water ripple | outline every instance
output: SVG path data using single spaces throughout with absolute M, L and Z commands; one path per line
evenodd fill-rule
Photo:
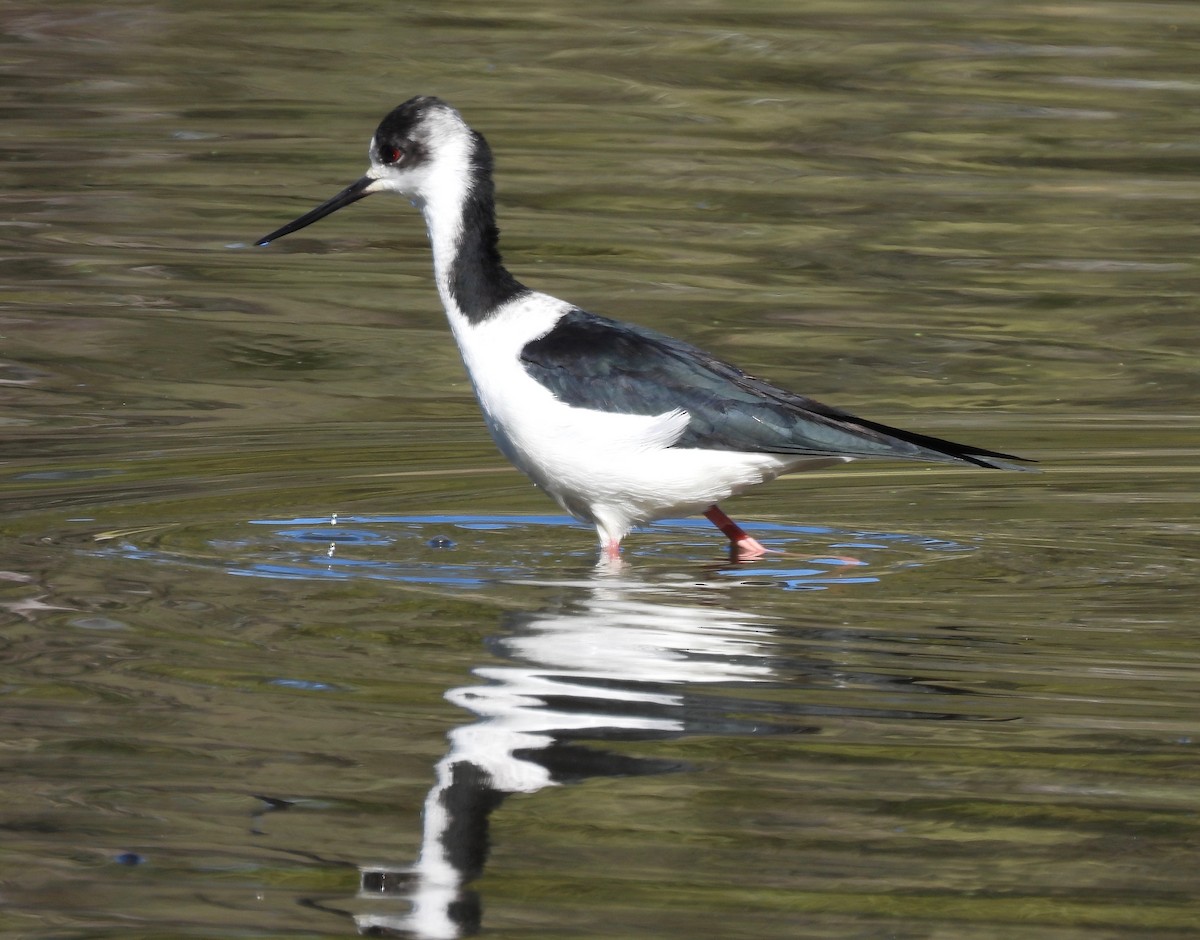
M 95 537 L 111 552 L 142 561 L 221 568 L 233 575 L 273 579 L 334 580 L 374 580 L 470 588 L 490 583 L 535 577 L 545 569 L 579 569 L 596 561 L 589 528 L 563 516 L 531 515 L 424 514 L 420 515 L 361 515 L 252 520 L 208 525 L 204 523 L 103 533 Z M 974 551 L 975 545 L 916 534 L 852 531 L 820 526 L 759 522 L 753 528 L 772 554 L 753 563 L 730 561 L 713 564 L 712 556 L 723 544 L 703 520 L 677 519 L 656 523 L 639 532 L 625 558 L 636 568 L 688 561 L 707 566 L 709 575 L 727 583 L 812 591 L 839 585 L 874 583 L 887 573 L 922 566 L 943 558 Z

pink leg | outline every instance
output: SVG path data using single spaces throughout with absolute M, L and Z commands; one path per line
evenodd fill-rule
M 756 540 L 751 537 L 717 506 L 713 505 L 703 513 L 705 517 L 725 534 L 731 544 L 731 551 L 735 558 L 740 560 L 756 558 L 766 554 L 769 550 Z
M 620 560 L 620 541 L 615 539 L 603 543 L 602 550 L 604 557 L 610 561 L 616 561 Z

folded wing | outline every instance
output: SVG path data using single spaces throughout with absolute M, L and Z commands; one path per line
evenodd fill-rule
M 563 316 L 549 332 L 525 346 L 520 357 L 526 371 L 563 401 L 575 407 L 628 414 L 656 415 L 678 409 L 688 412 L 689 423 L 674 447 L 804 456 L 878 457 L 966 463 L 996 469 L 1026 469 L 1005 462 L 1025 459 L 875 423 L 767 383 L 688 344 L 652 331 L 575 309 Z

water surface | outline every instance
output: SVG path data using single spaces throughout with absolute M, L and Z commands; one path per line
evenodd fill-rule
M 1185 937 L 1195 935 L 1200 648 L 1196 640 L 1198 349 L 1195 307 L 1200 12 L 1191 4 L 762 3 L 392 6 L 373 4 L 9 7 L 2 13 L 5 214 L 0 229 L 0 520 L 1 936 L 26 938 L 355 936 L 642 937 Z M 778 554 L 736 566 L 704 520 L 669 520 L 631 535 L 622 569 L 596 568 L 594 540 L 503 463 L 486 436 L 435 299 L 421 219 L 400 200 L 371 200 L 263 251 L 244 247 L 361 175 L 368 136 L 385 111 L 415 93 L 442 94 L 488 137 L 496 153 L 506 260 L 524 281 L 591 309 L 685 337 L 778 382 L 876 419 L 1039 459 L 1036 476 L 878 463 L 784 479 L 727 507 Z

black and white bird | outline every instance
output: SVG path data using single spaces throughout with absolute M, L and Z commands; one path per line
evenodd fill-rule
M 392 192 L 405 196 L 423 212 L 431 242 L 436 286 L 487 425 L 501 452 L 571 515 L 596 527 L 604 556 L 617 559 L 621 540 L 635 527 L 668 516 L 702 513 L 729 538 L 734 556 L 747 560 L 768 551 L 719 509 L 720 501 L 785 473 L 819 468 L 860 458 L 894 458 L 1011 469 L 1017 457 L 902 430 L 857 417 L 763 381 L 691 345 L 656 332 L 589 313 L 565 301 L 524 287 L 504 266 L 498 248 L 491 148 L 452 106 L 436 97 L 413 97 L 384 117 L 370 142 L 367 174 L 332 198 L 256 242 L 265 246 L 373 193 Z

